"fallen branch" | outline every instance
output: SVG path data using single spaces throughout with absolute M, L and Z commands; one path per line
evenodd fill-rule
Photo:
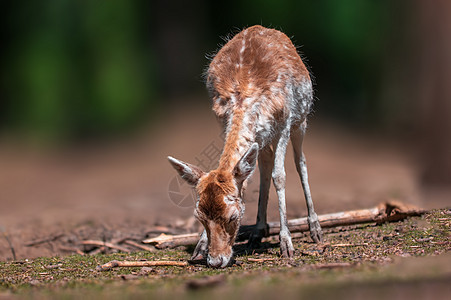
M 178 261 L 120 261 L 114 260 L 105 264 L 97 266 L 96 269 L 98 271 L 107 271 L 113 268 L 120 267 L 142 267 L 163 266 L 187 266 L 189 262 L 182 261 L 184 262 Z
M 97 246 L 110 248 L 112 249 L 116 249 L 123 252 L 129 253 L 130 251 L 130 250 L 124 247 L 107 242 L 92 240 L 84 240 L 86 241 L 82 241 L 81 244 L 86 245 L 93 245 Z
M 322 215 L 319 215 L 318 218 L 322 228 L 327 228 L 374 222 L 379 223 L 398 221 L 406 218 L 410 216 L 417 216 L 422 214 L 426 211 L 414 206 L 405 204 L 397 201 L 391 201 L 389 202 L 383 203 L 374 208 L 348 211 Z M 288 225 L 291 232 L 304 232 L 309 231 L 308 221 L 306 217 L 303 218 L 288 220 Z M 254 225 L 241 226 L 237 240 L 247 240 L 255 227 Z M 280 222 L 269 222 L 268 227 L 269 235 L 275 235 L 279 234 L 280 228 Z
M 318 216 L 322 228 L 326 228 L 374 222 L 379 223 L 389 222 L 401 220 L 411 216 L 418 216 L 426 212 L 425 210 L 396 201 L 390 201 L 373 208 L 327 214 Z M 184 245 L 192 245 L 196 244 L 199 238 L 199 234 L 197 233 L 178 235 L 167 235 L 163 233 L 157 237 L 144 240 L 143 243 L 153 244 L 157 249 L 172 248 Z M 306 217 L 287 221 L 291 233 L 309 231 L 308 222 Z M 245 225 L 240 227 L 237 239 L 237 241 L 243 241 L 248 239 L 256 225 Z M 279 234 L 280 226 L 280 222 L 268 222 L 268 232 L 270 236 Z
M 163 233 L 158 236 L 154 238 L 144 240 L 143 243 L 153 244 L 156 248 L 161 249 L 168 248 L 172 248 L 183 245 L 189 245 L 196 244 L 199 239 L 200 235 L 197 233 L 177 235 L 168 235 Z

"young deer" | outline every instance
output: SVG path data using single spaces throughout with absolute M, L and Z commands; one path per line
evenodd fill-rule
M 196 189 L 198 197 L 194 214 L 205 228 L 195 249 L 192 259 L 207 258 L 208 265 L 212 267 L 225 267 L 230 263 L 232 256 L 232 249 L 244 211 L 243 192 L 247 180 L 255 169 L 258 157 L 260 173 L 260 187 L 256 230 L 252 234 L 249 241 L 250 246 L 258 245 L 267 232 L 266 215 L 271 176 L 277 192 L 279 202 L 280 224 L 280 247 L 283 257 L 292 257 L 294 251 L 287 223 L 285 197 L 285 174 L 284 163 L 287 145 L 291 138 L 296 166 L 301 180 L 308 209 L 308 219 L 311 237 L 316 242 L 322 241 L 322 231 L 313 204 L 308 183 L 306 162 L 301 147 L 307 124 L 306 118 L 311 109 L 313 101 L 312 84 L 307 70 L 291 41 L 286 35 L 279 31 L 258 26 L 254 26 L 244 30 L 235 36 L 221 49 L 210 63 L 207 73 L 207 87 L 213 100 L 213 110 L 223 126 L 226 134 L 224 149 L 221 155 L 218 168 L 206 173 L 196 166 L 168 157 L 171 164 L 181 176 L 185 180 Z

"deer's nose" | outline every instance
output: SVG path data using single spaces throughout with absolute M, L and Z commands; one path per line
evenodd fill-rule
M 212 257 L 209 255 L 207 259 L 207 264 L 211 267 L 215 268 L 219 268 L 222 267 L 223 263 L 223 259 L 224 259 L 221 255 L 217 257 Z

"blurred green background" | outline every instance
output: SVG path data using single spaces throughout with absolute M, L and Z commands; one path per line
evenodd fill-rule
M 10 130 L 47 139 L 68 139 L 115 134 L 134 127 L 141 121 L 155 115 L 168 98 L 183 98 L 184 94 L 203 89 L 200 75 L 208 61 L 205 54 L 214 52 L 223 41 L 219 38 L 247 26 L 259 24 L 284 30 L 300 48 L 317 81 L 317 95 L 322 112 L 347 121 L 375 125 L 385 120 L 383 102 L 379 101 L 381 97 L 384 72 L 388 72 L 387 60 L 394 42 L 393 33 L 407 12 L 391 1 L 301 1 L 291 0 L 237 1 L 86 1 L 48 0 L 44 1 L 10 1 L 2 4 L 5 20 L 3 49 L 1 126 L 5 130 Z
M 1 126 L 10 130 L 44 139 L 72 139 L 85 136 L 100 135 L 115 133 L 131 127 L 157 104 L 154 94 L 155 59 L 146 25 L 146 16 L 140 6 L 130 1 L 83 1 L 52 0 L 43 2 L 27 1 L 11 1 L 3 11 L 6 16 L 5 41 L 3 48 L 2 89 L 4 98 L 1 111 Z
M 315 79 L 317 102 L 315 108 L 319 115 L 357 128 L 402 136 L 414 136 L 443 129 L 443 120 L 449 119 L 449 88 L 443 82 L 450 73 L 448 64 L 442 65 L 443 57 L 449 58 L 449 41 L 447 37 L 450 15 L 451 8 L 447 1 L 429 4 L 424 1 L 388 1 L 329 0 L 311 1 L 289 0 L 247 0 L 209 1 L 205 0 L 103 1 L 79 1 L 61 0 L 31 1 L 1 1 L 2 19 L 0 130 L 2 134 L 54 142 L 63 142 L 110 136 L 130 132 L 143 123 L 156 118 L 165 108 L 186 100 L 188 95 L 199 94 L 198 102 L 207 102 L 201 75 L 209 60 L 204 55 L 214 53 L 223 42 L 220 38 L 236 32 L 247 26 L 258 24 L 283 30 L 300 49 Z M 440 149 L 443 138 L 441 134 L 434 141 Z M 445 130 L 450 127 L 448 120 Z

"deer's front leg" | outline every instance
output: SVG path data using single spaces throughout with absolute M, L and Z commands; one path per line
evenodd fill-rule
M 191 259 L 192 260 L 200 260 L 205 259 L 207 258 L 208 250 L 208 238 L 205 228 L 201 235 L 199 241 L 196 246 L 192 256 Z
M 289 125 L 283 131 L 277 143 L 275 151 L 275 155 L 274 168 L 272 174 L 273 181 L 275 186 L 278 197 L 279 203 L 280 225 L 280 248 L 282 256 L 289 258 L 293 257 L 294 253 L 294 248 L 292 244 L 291 235 L 288 226 L 286 213 L 285 192 L 285 187 L 286 175 L 284 165 L 286 150 L 290 132 Z

